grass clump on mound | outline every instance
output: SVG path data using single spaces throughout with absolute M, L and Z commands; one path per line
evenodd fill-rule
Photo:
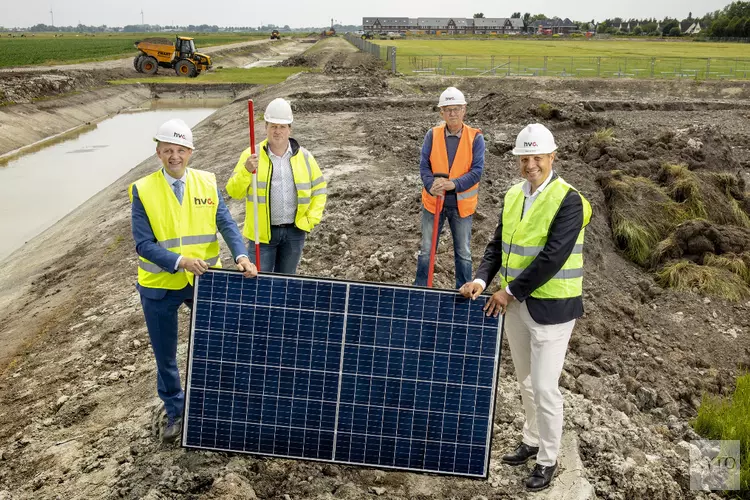
M 747 252 L 740 255 L 730 254 L 726 254 L 718 256 L 713 254 L 706 254 L 704 258 L 704 263 L 705 265 L 728 270 L 741 278 L 748 284 L 750 284 L 750 253 Z
M 727 269 L 710 265 L 699 265 L 689 261 L 677 261 L 665 265 L 657 274 L 657 281 L 661 286 L 671 288 L 680 291 L 696 291 L 700 293 L 733 301 L 738 301 L 750 296 L 750 290 L 746 282 L 738 275 Z
M 695 431 L 705 439 L 714 440 L 740 440 L 740 488 L 746 492 L 750 489 L 750 374 L 745 374 L 738 377 L 735 391 L 731 398 L 722 398 L 705 394 L 698 410 L 698 415 L 692 424 Z
M 616 171 L 599 179 L 604 190 L 610 212 L 613 234 L 618 245 L 630 259 L 641 265 L 648 265 L 651 261 L 651 257 L 659 242 L 665 240 L 680 222 L 686 219 L 686 215 L 678 203 L 671 199 L 659 186 L 649 179 L 642 177 L 630 177 Z
M 589 141 L 592 146 L 602 147 L 611 144 L 614 140 L 614 132 L 613 128 L 602 128 L 593 133 Z
M 590 135 L 581 145 L 579 149 L 579 155 L 584 158 L 593 150 L 597 150 L 602 151 L 607 146 L 614 142 L 614 128 L 601 128 Z
M 741 227 L 750 227 L 750 219 L 740 206 L 736 197 L 743 198 L 743 194 L 739 190 L 737 177 L 728 173 L 698 172 L 691 171 L 686 165 L 674 165 L 668 164 L 663 166 L 658 176 L 658 180 L 666 186 L 672 199 L 681 204 L 689 217 L 706 219 L 716 223 L 734 225 Z

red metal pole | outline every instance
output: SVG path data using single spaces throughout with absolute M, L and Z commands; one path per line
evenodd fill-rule
M 253 174 L 253 179 L 252 183 L 253 187 L 253 202 L 254 232 L 255 254 L 255 264 L 259 271 L 260 269 L 260 254 L 258 210 L 257 179 L 257 169 Z M 253 100 L 249 98 L 248 102 L 249 124 L 249 130 L 251 154 L 256 154 L 255 145 L 254 116 L 254 109 Z
M 433 231 L 428 272 L 427 287 L 433 287 L 434 266 L 436 254 L 437 241 L 439 236 L 438 231 L 439 225 L 439 221 L 443 206 L 444 196 L 442 195 L 436 197 L 436 205 L 433 226 Z

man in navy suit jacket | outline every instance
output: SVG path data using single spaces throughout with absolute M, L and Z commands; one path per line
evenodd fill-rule
M 135 182 L 130 188 L 132 208 L 132 232 L 139 257 L 138 289 L 157 366 L 157 388 L 166 410 L 167 422 L 162 435 L 163 440 L 173 440 L 181 434 L 184 402 L 176 356 L 178 339 L 178 309 L 184 303 L 192 308 L 193 276 L 202 274 L 211 267 L 220 267 L 217 228 L 229 247 L 239 270 L 247 277 L 257 276 L 257 268 L 247 257 L 243 238 L 224 201 L 212 173 L 187 168 L 188 161 L 193 151 L 192 132 L 182 120 L 170 120 L 161 126 L 155 138 L 157 156 L 162 160 L 163 168 Z

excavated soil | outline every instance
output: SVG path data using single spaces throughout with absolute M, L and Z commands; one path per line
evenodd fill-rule
M 597 176 L 615 169 L 655 178 L 662 163 L 684 163 L 711 172 L 732 171 L 739 178 L 747 179 L 748 89 L 731 83 L 633 82 L 439 78 L 401 79 L 346 63 L 343 68 L 296 76 L 279 85 L 249 92 L 260 109 L 276 96 L 291 98 L 295 111 L 294 136 L 316 156 L 330 185 L 324 220 L 308 239 L 300 269 L 301 274 L 408 284 L 413 280 L 419 243 L 420 206 L 419 149 L 426 130 L 440 121 L 434 106 L 440 91 L 450 84 L 465 90 L 470 105 L 467 122 L 484 130 L 488 154 L 471 242 L 475 268 L 495 227 L 505 191 L 520 178 L 509 150 L 518 131 L 530 121 L 542 121 L 553 130 L 560 148 L 556 170 L 590 200 L 594 215 L 586 234 L 585 316 L 576 325 L 561 380 L 565 401 L 565 433 L 583 464 L 564 468 L 582 475 L 600 499 L 669 499 L 710 497 L 689 489 L 689 440 L 698 438 L 689 426 L 704 393 L 731 394 L 738 370 L 750 365 L 750 305 L 661 289 L 648 270 L 630 262 L 614 242 L 606 199 Z M 507 346 L 503 349 L 489 481 L 481 481 L 188 450 L 156 441 L 154 430 L 160 404 L 155 391 L 154 364 L 134 282 L 137 262 L 132 242 L 126 186 L 159 166 L 151 157 L 10 258 L 0 272 L 0 339 L 23 338 L 23 346 L 14 353 L 4 352 L 0 367 L 0 498 L 198 498 L 339 499 L 545 498 L 528 494 L 522 485 L 529 469 L 503 467 L 498 458 L 518 440 L 524 416 Z M 215 172 L 224 184 L 248 138 L 243 99 L 214 113 L 195 130 L 197 149 L 192 166 Z M 449 288 L 453 281 L 451 240 L 444 235 L 436 266 L 436 285 Z M 585 145 L 594 130 L 611 126 L 617 140 L 594 159 Z M 592 101 L 670 103 L 657 108 L 585 107 Z M 185 367 L 188 312 L 181 315 L 180 364 Z M 747 245 L 747 235 L 717 233 L 715 240 Z M 706 227 L 685 230 L 685 241 L 712 230 Z M 236 219 L 243 221 L 244 203 L 229 202 Z M 690 141 L 702 143 L 700 154 L 686 148 Z M 547 494 L 547 498 L 562 498 L 564 489 Z M 346 62 L 349 55 L 329 58 Z

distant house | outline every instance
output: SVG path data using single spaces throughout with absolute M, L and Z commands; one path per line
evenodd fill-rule
M 439 31 L 447 31 L 449 23 L 453 19 L 449 18 L 434 18 L 418 17 L 418 30 L 423 31 L 428 34 L 435 34 Z M 455 27 L 455 22 L 451 24 Z
M 524 32 L 525 30 L 524 24 L 522 19 L 518 18 L 509 18 L 506 24 L 506 33 L 515 34 L 519 34 Z
M 449 34 L 463 34 L 472 33 L 474 29 L 474 19 L 460 18 L 437 18 L 419 17 L 417 19 L 418 25 L 417 29 L 428 34 L 446 33 Z
M 474 28 L 474 34 L 481 34 L 500 33 L 504 29 L 506 18 L 473 18 Z
M 517 34 L 523 32 L 524 27 L 522 19 L 512 18 L 474 18 L 474 34 Z
M 695 22 L 689 26 L 687 30 L 683 31 L 684 34 L 692 35 L 696 35 L 700 33 L 702 30 L 702 26 L 701 28 L 700 22 L 697 21 Z
M 568 34 L 580 31 L 579 30 L 579 26 L 567 18 L 565 20 L 557 18 L 555 19 L 547 19 L 535 21 L 531 24 L 532 30 L 538 34 Z
M 383 31 L 390 32 L 405 32 L 409 29 L 410 23 L 410 19 L 407 17 L 383 17 L 379 18 L 375 17 L 365 17 L 363 20 L 363 31 L 370 32 L 379 32 Z
M 680 21 L 680 32 L 684 35 L 690 35 L 694 34 L 693 31 L 695 31 L 695 25 L 699 23 L 692 21 Z

